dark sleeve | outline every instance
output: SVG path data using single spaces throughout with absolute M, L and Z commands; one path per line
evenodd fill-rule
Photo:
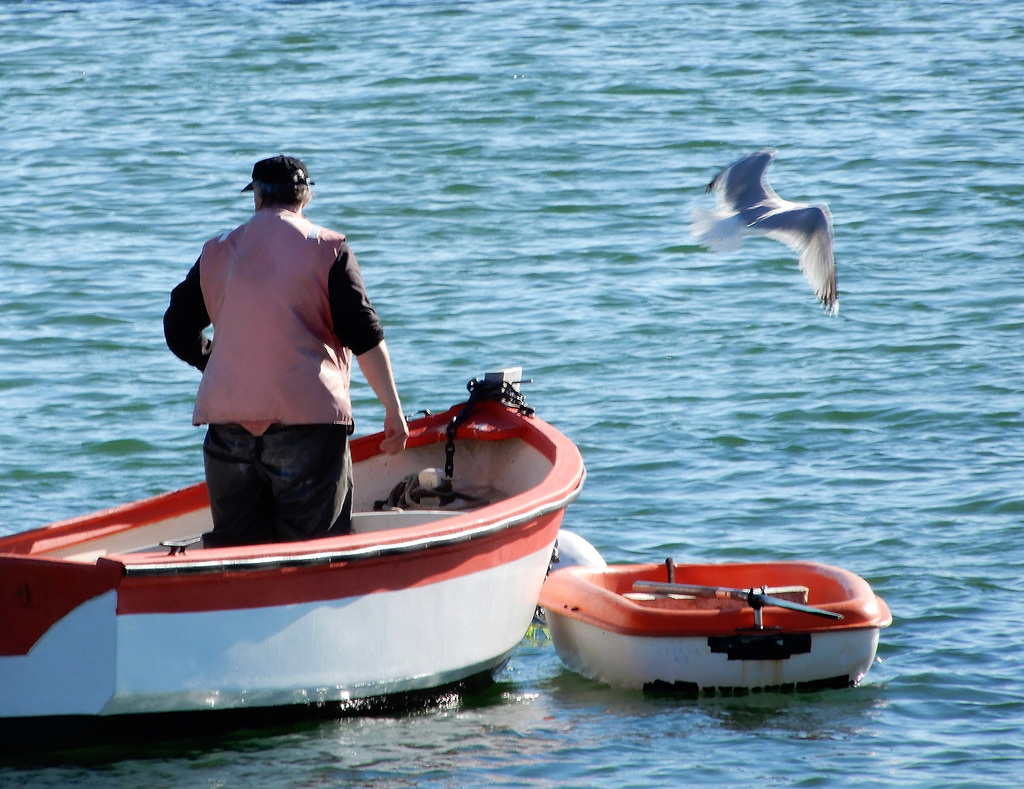
M 165 313 L 163 321 L 165 339 L 169 348 L 177 357 L 200 370 L 204 370 L 209 358 L 211 342 L 204 331 L 211 323 L 205 304 L 200 284 L 199 267 L 198 259 L 183 281 L 172 290 L 168 309 Z
M 384 333 L 378 316 L 369 300 L 357 261 L 347 243 L 343 243 L 330 272 L 328 284 L 330 308 L 335 332 L 341 344 L 349 348 L 357 356 L 376 347 L 384 338 Z

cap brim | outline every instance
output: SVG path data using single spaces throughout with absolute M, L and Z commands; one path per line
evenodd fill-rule
M 244 192 L 249 191 L 253 191 L 254 189 L 254 184 L 251 182 L 240 191 Z

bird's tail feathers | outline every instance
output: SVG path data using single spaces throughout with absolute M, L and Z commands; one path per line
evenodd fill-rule
M 690 220 L 690 235 L 702 245 L 715 252 L 731 252 L 741 248 L 743 240 L 743 231 L 745 224 L 735 215 L 725 215 L 700 207 L 695 207 L 691 213 Z

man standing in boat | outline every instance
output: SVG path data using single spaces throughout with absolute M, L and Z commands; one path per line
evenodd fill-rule
M 279 156 L 257 162 L 246 190 L 254 193 L 255 214 L 243 226 L 208 241 L 186 278 L 173 289 L 163 325 L 168 346 L 177 357 L 203 371 L 192 423 L 209 425 L 203 450 L 214 528 L 204 536 L 204 547 L 304 540 L 351 531 L 352 471 L 348 442 L 354 426 L 349 389 L 352 356 L 385 410 L 383 450 L 391 455 L 404 449 L 408 433 L 380 321 L 367 295 L 357 262 L 343 234 L 313 224 L 302 214 L 312 195 L 307 167 L 295 157 Z M 211 323 L 215 329 L 212 342 L 204 331 Z

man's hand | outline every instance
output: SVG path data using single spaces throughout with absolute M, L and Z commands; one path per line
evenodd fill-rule
M 388 412 L 385 417 L 384 424 L 385 437 L 380 446 L 381 450 L 387 454 L 392 455 L 397 454 L 404 450 L 409 434 L 408 426 L 402 413 L 395 414 Z

